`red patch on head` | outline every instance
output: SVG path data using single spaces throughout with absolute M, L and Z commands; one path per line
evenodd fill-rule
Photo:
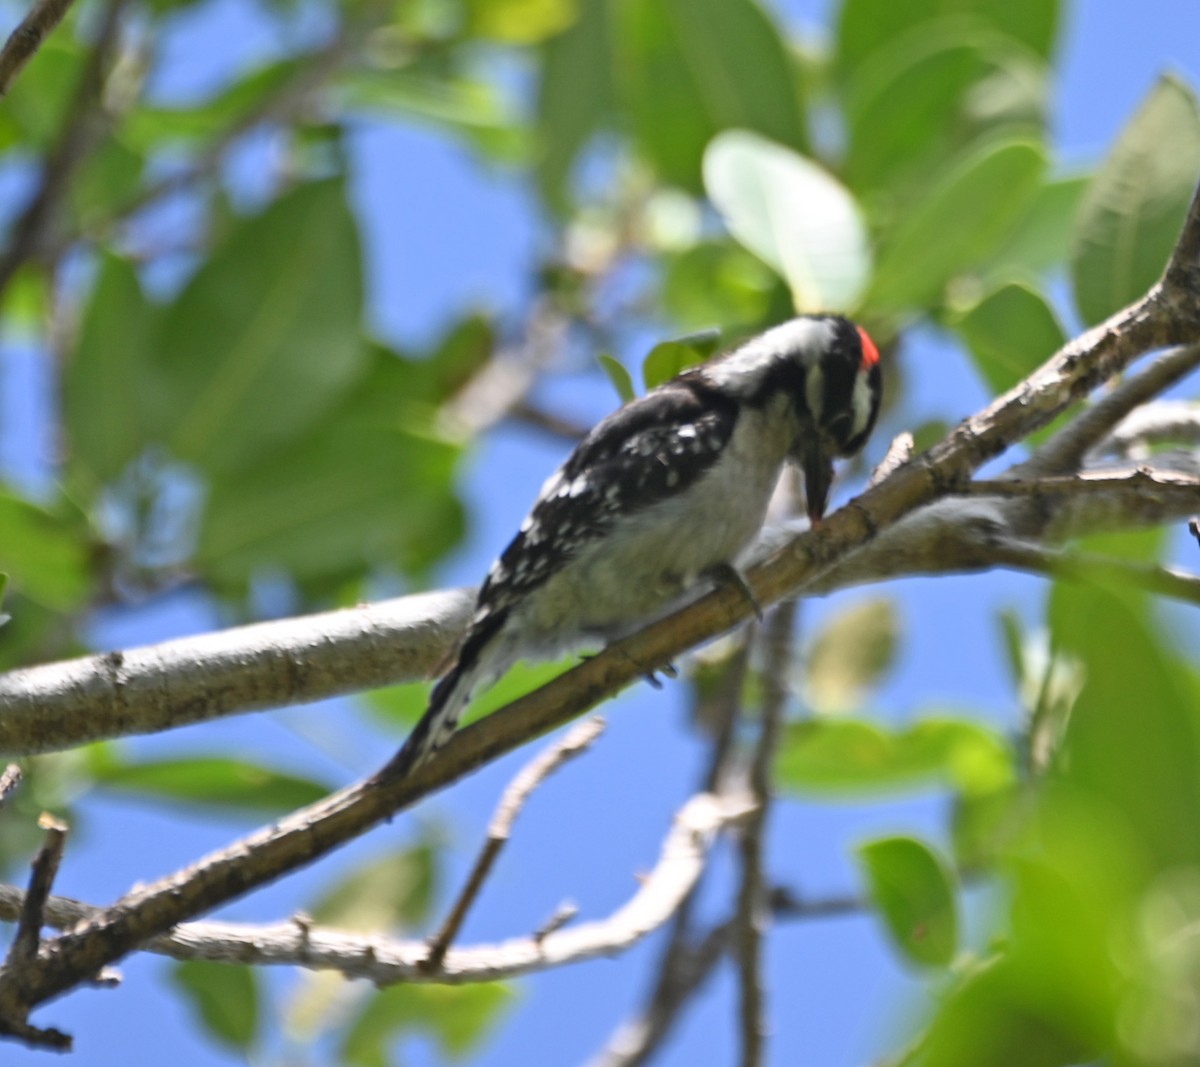
M 861 340 L 862 350 L 862 367 L 869 368 L 875 365 L 879 362 L 879 353 L 877 347 L 867 333 L 860 327 L 856 327 Z

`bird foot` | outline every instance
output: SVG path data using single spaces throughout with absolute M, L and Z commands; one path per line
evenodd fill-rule
M 764 617 L 762 608 L 754 593 L 739 570 L 734 565 L 727 563 L 720 563 L 709 567 L 702 576 L 719 586 L 730 586 L 739 592 L 751 607 L 757 620 L 761 623 Z

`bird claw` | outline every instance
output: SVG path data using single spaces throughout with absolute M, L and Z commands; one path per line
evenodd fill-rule
M 764 616 L 763 609 L 741 572 L 734 565 L 727 563 L 720 563 L 707 569 L 704 576 L 716 584 L 732 587 L 742 595 L 752 609 L 758 622 L 762 623 Z

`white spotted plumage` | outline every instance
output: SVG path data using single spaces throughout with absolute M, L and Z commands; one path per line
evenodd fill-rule
M 810 515 L 816 520 L 825 507 L 834 456 L 857 452 L 871 430 L 879 407 L 880 379 L 877 350 L 863 331 L 838 316 L 803 316 L 764 332 L 719 359 L 685 372 L 601 421 L 545 483 L 532 510 L 481 586 L 474 618 L 451 666 L 435 686 L 427 712 L 393 762 L 392 773 L 411 772 L 450 737 L 473 690 L 494 680 L 519 658 L 546 658 L 588 643 L 620 637 L 680 604 L 715 574 L 726 573 L 757 535 L 784 462 L 790 459 L 804 467 Z

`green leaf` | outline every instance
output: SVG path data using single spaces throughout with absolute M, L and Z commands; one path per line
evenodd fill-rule
M 199 960 L 190 960 L 173 964 L 170 979 L 188 1003 L 207 1032 L 221 1044 L 236 1051 L 248 1052 L 257 1040 L 260 1030 L 260 997 L 257 976 L 253 967 Z
M 597 361 L 616 391 L 622 403 L 626 403 L 635 398 L 636 392 L 631 374 L 625 366 L 612 356 L 606 353 L 600 353 L 597 357 Z
M 432 412 L 412 403 L 413 366 L 384 353 L 376 353 L 371 371 L 358 389 L 300 442 L 261 461 L 250 471 L 213 480 L 196 553 L 197 566 L 216 584 L 242 585 L 262 567 L 284 568 L 300 581 L 356 574 L 369 565 L 389 563 L 417 575 L 448 551 L 462 534 L 462 509 L 452 492 L 459 447 L 435 435 Z
M 111 137 L 106 139 L 87 160 L 71 184 L 71 202 L 80 226 L 86 230 L 106 224 L 122 207 L 130 202 L 136 194 L 146 160 L 121 138 Z
M 665 310 L 672 320 L 689 329 L 699 329 L 717 322 L 759 322 L 766 318 L 773 292 L 780 283 L 774 272 L 755 256 L 729 241 L 707 241 L 696 244 L 677 254 L 664 257 L 665 275 L 663 281 L 662 298 Z
M 646 391 L 651 390 L 689 367 L 705 362 L 716 352 L 720 344 L 721 334 L 719 330 L 710 329 L 680 338 L 657 343 L 650 351 L 643 362 L 642 372 Z
M 478 1045 L 513 998 L 512 990 L 500 983 L 480 983 L 460 986 L 400 984 L 384 988 L 370 998 L 363 1011 L 351 1022 L 341 1050 L 344 1061 L 354 1067 L 391 1067 L 390 1047 L 400 1037 L 419 1033 L 432 1036 L 445 1056 L 462 1057 Z
M 464 4 L 468 22 L 468 31 L 479 36 L 509 44 L 523 45 L 534 44 L 562 31 L 573 23 L 578 16 L 579 0 L 465 0 Z
M 899 225 L 879 257 L 875 281 L 864 303 L 877 313 L 924 306 L 939 301 L 947 283 L 991 254 L 1014 221 L 1021 216 L 1040 186 L 1047 159 L 1041 147 L 1028 141 L 1004 141 L 972 153 L 929 193 L 925 204 Z
M 945 967 L 953 961 L 957 949 L 958 929 L 955 880 L 948 866 L 927 844 L 910 837 L 879 838 L 857 849 L 870 894 L 896 946 L 911 962 L 922 966 Z
M 954 858 L 962 870 L 979 870 L 991 867 L 1007 856 L 1025 828 L 1032 806 L 1030 792 L 1014 785 L 992 791 L 956 796 L 952 815 L 951 830 Z
M 239 127 L 262 106 L 266 99 L 279 91 L 289 79 L 296 77 L 301 63 L 294 59 L 282 59 L 250 70 L 234 82 L 200 103 L 184 107 L 163 107 L 144 104 L 132 110 L 122 127 L 122 135 L 132 150 L 140 154 L 146 154 L 183 143 L 202 143 L 218 138 Z
M 851 186 L 857 190 L 879 189 L 885 201 L 900 201 L 898 208 L 904 212 L 923 203 L 930 183 L 940 177 L 948 163 L 984 138 L 1025 136 L 1039 140 L 1044 133 L 1046 75 L 1038 59 L 1012 41 L 983 31 L 971 23 L 947 22 L 931 31 L 908 35 L 898 40 L 854 81 L 845 105 L 850 138 L 844 171 Z
M 355 223 L 345 201 L 342 182 L 332 180 L 299 187 L 241 225 L 201 268 L 164 315 L 154 343 L 157 429 L 175 454 L 212 474 L 245 470 L 273 446 L 293 441 L 331 409 L 363 370 L 364 350 L 358 333 L 362 298 L 361 257 Z
M 874 597 L 857 602 L 832 614 L 824 623 L 813 641 L 806 660 L 805 694 L 815 710 L 829 713 L 849 710 L 860 704 L 866 692 L 877 684 L 895 661 L 899 631 L 899 624 L 894 603 L 889 597 Z
M 1079 208 L 1089 183 L 1089 177 L 1075 176 L 1048 181 L 1040 189 L 1022 218 L 1017 221 L 990 261 L 982 265 L 977 274 L 982 284 L 991 285 L 1014 280 L 1036 285 L 1049 272 L 1062 268 L 1070 254 Z
M 617 83 L 624 95 L 635 138 L 643 156 L 655 166 L 665 181 L 699 193 L 701 160 L 707 142 L 721 130 L 736 127 L 754 131 L 783 144 L 801 148 L 807 143 L 798 81 L 778 29 L 754 0 L 621 0 L 616 27 Z
M 580 17 L 570 28 L 547 42 L 543 51 L 537 110 L 537 131 L 538 135 L 537 176 L 542 192 L 550 204 L 562 208 L 572 166 L 579 152 L 615 109 L 616 91 L 613 81 L 613 67 L 610 6 L 605 0 L 582 0 Z
M 577 657 L 568 657 L 558 661 L 535 663 L 520 661 L 507 671 L 497 682 L 482 692 L 472 701 L 463 720 L 464 724 L 478 720 L 540 687 L 577 664 Z M 375 690 L 366 695 L 368 705 L 385 720 L 408 728 L 417 722 L 427 709 L 431 687 L 429 683 L 409 683 Z
M 1175 242 L 1195 188 L 1200 162 L 1200 106 L 1190 88 L 1170 76 L 1160 80 L 1122 131 L 1087 192 L 1080 211 L 1071 266 L 1076 304 L 1085 323 L 1095 324 L 1141 296 L 1160 276 Z
M 91 489 L 114 480 L 147 443 L 143 398 L 153 312 L 143 293 L 136 270 L 128 261 L 105 251 L 101 256 L 97 278 L 87 305 L 75 347 L 66 360 L 63 381 L 63 398 L 71 472 Z
M 305 778 L 274 770 L 249 761 L 223 757 L 196 757 L 126 762 L 116 749 L 90 749 L 89 768 L 96 784 L 116 791 L 150 796 L 177 803 L 201 806 L 205 809 L 281 815 L 320 799 L 331 791 L 331 787 Z
M 1022 284 L 1010 283 L 990 293 L 953 323 L 966 342 L 978 370 L 994 395 L 1004 393 L 1030 374 L 1065 343 L 1066 335 L 1054 311 L 1040 294 Z
M 1050 58 L 1060 19 L 1059 0 L 1013 0 L 998 3 L 993 0 L 905 0 L 904 4 L 889 0 L 846 0 L 839 8 L 836 36 L 836 64 L 843 77 L 862 72 L 876 63 L 880 53 L 899 37 L 908 33 L 929 34 L 947 21 L 974 21 L 980 30 L 985 28 L 1018 41 L 1044 58 Z
M 341 77 L 338 84 L 341 101 L 347 108 L 382 112 L 389 117 L 398 114 L 406 119 L 422 121 L 442 130 L 457 134 L 489 157 L 508 162 L 519 162 L 527 156 L 528 136 L 520 118 L 494 84 L 460 78 L 447 78 L 442 70 L 426 72 L 419 67 L 399 71 L 354 68 Z
M 54 611 L 69 613 L 81 607 L 89 592 L 88 545 L 82 522 L 64 515 L 65 505 L 58 511 L 48 510 L 13 494 L 0 491 L 0 569 L 10 574 L 13 590 Z
M 48 147 L 59 134 L 75 93 L 85 56 L 85 47 L 68 33 L 54 33 L 44 40 L 34 57 L 15 79 L 0 111 L 0 118 L 13 122 L 6 138 L 0 132 L 0 148 L 4 140 L 23 145 L 26 150 L 38 150 Z
M 371 932 L 385 931 L 398 926 L 411 928 L 423 922 L 429 915 L 436 887 L 436 862 L 438 851 L 430 842 L 408 849 L 391 851 L 372 857 L 339 877 L 338 881 L 324 892 L 309 912 L 317 922 L 343 929 Z
M 1151 621 L 1149 596 L 1134 589 L 1081 582 L 1054 582 L 1049 610 L 1054 651 L 1073 655 L 1082 665 L 1085 683 L 1072 709 L 1063 752 L 1073 786 L 1084 791 L 1112 828 L 1123 830 L 1147 861 L 1158 868 L 1200 863 L 1200 840 L 1192 829 L 1200 815 L 1200 718 L 1189 673 Z
M 856 307 L 870 278 L 871 262 L 865 225 L 854 199 L 846 189 L 819 166 L 784 147 L 745 130 L 730 130 L 715 137 L 703 157 L 706 190 L 735 238 L 778 271 L 789 284 L 798 311 L 850 310 Z
M 853 797 L 948 785 L 970 794 L 989 792 L 1009 784 L 1014 776 L 1012 748 L 994 733 L 970 721 L 955 719 L 928 719 L 894 731 L 865 720 L 836 717 L 811 719 L 789 724 L 784 731 L 775 770 L 776 780 L 782 789 L 801 795 Z

